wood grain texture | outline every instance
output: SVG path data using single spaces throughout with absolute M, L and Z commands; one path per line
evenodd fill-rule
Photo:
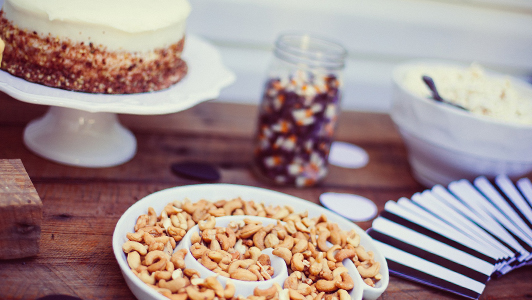
M 0 159 L 0 259 L 10 259 L 21 258 L 35 255 L 39 253 L 39 249 L 42 215 L 42 203 L 20 159 Z
M 112 234 L 116 223 L 123 212 L 131 205 L 143 197 L 159 190 L 199 182 L 175 176 L 170 169 L 172 162 L 198 160 L 216 165 L 222 174 L 220 182 L 249 185 L 273 189 L 317 203 L 320 194 L 327 191 L 359 194 L 373 200 L 381 211 L 387 201 L 407 197 L 424 189 L 411 176 L 404 145 L 388 115 L 357 112 L 342 112 L 336 139 L 359 145 L 370 154 L 370 162 L 366 167 L 359 169 L 345 169 L 332 166 L 325 181 L 317 187 L 302 189 L 276 186 L 257 180 L 250 170 L 252 141 L 256 117 L 256 106 L 220 103 L 213 101 L 204 103 L 182 112 L 165 115 L 149 116 L 119 115 L 122 124 L 133 131 L 138 141 L 138 151 L 131 161 L 117 167 L 90 169 L 65 166 L 41 158 L 28 151 L 22 141 L 23 129 L 29 121 L 45 113 L 48 107 L 22 103 L 0 93 L 0 158 L 21 159 L 43 203 L 43 216 L 41 236 L 41 252 L 35 257 L 14 260 L 0 261 L 0 299 L 33 299 L 50 294 L 65 294 L 78 296 L 84 299 L 135 299 L 124 281 L 111 249 Z M 532 295 L 532 268 L 526 267 L 489 282 L 481 299 L 530 299 Z M 461 299 L 456 296 L 392 276 L 388 290 L 378 299 L 382 300 L 409 299 Z M 365 230 L 372 225 L 369 221 L 356 223 Z

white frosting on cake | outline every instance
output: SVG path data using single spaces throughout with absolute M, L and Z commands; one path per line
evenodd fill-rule
M 191 9 L 187 0 L 39 0 L 5 0 L 3 7 L 5 17 L 18 27 L 37 32 L 44 36 L 49 34 L 53 37 L 67 38 L 75 42 L 91 42 L 95 45 L 103 45 L 109 50 L 122 50 L 136 52 L 142 52 L 164 47 L 178 42 L 184 36 L 186 21 Z

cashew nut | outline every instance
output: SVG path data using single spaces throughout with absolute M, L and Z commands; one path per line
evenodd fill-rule
M 288 233 L 292 235 L 296 233 L 297 231 L 296 227 L 295 229 L 295 225 L 294 221 L 287 221 L 284 226 Z
M 236 243 L 236 235 L 232 228 L 227 227 L 226 230 L 226 234 L 228 238 L 228 240 L 229 248 L 234 247 L 234 246 Z
M 328 293 L 337 291 L 339 289 L 336 287 L 336 283 L 341 281 L 341 277 L 339 276 L 332 280 L 328 280 L 322 279 L 318 280 L 315 285 L 317 290 L 321 292 L 324 292 Z
M 275 246 L 276 247 L 283 247 L 288 249 L 291 250 L 294 245 L 294 239 L 292 236 L 288 235 L 282 240 L 283 241 Z
M 341 280 L 342 281 L 336 282 L 336 287 L 340 289 L 346 290 L 350 290 L 354 287 L 354 283 L 348 272 L 344 272 L 340 274 Z
M 164 257 L 159 260 L 149 265 L 147 270 L 150 272 L 160 271 L 161 270 L 165 267 L 167 263 L 167 259 Z M 151 253 L 153 252 L 150 252 L 147 254 Z M 154 252 L 156 252 L 155 250 Z
M 280 243 L 279 239 L 277 236 L 277 234 L 271 233 L 267 235 L 264 240 L 264 246 L 267 248 L 273 248 Z
M 256 215 L 257 213 L 256 209 L 254 207 L 254 202 L 252 201 L 244 201 L 243 204 L 243 209 L 246 215 Z
M 129 240 L 138 242 L 142 242 L 143 240 L 143 232 L 139 231 L 138 231 L 134 233 L 127 233 L 126 236 Z
M 184 229 L 182 230 L 187 230 L 188 228 L 187 220 L 184 214 L 180 212 L 181 213 L 179 213 L 175 215 L 171 215 L 170 218 L 171 222 L 174 227 Z
M 201 221 L 198 222 L 198 227 L 200 231 L 206 230 L 207 229 L 211 229 L 215 228 L 216 222 L 215 218 L 214 216 L 210 216 L 207 220 Z
M 290 289 L 289 292 L 289 296 L 291 300 L 303 300 L 305 297 L 300 293 L 296 290 Z
M 335 258 L 336 261 L 340 262 L 344 260 L 349 258 L 350 259 L 354 257 L 355 257 L 356 253 L 354 249 L 349 249 L 345 248 L 347 249 L 342 249 L 337 252 L 334 258 Z
M 157 220 L 157 215 L 153 207 L 149 207 L 148 210 L 148 225 L 152 225 L 152 226 L 156 224 Z
M 264 229 L 260 229 L 258 232 L 253 235 L 253 241 L 255 246 L 261 250 L 264 250 L 266 247 L 264 241 L 267 234 L 267 233 Z
M 256 233 L 261 229 L 263 228 L 263 226 L 259 224 L 249 224 L 245 226 L 244 226 L 241 231 L 240 234 L 240 238 L 246 239 L 252 236 Z
M 247 250 L 246 254 L 249 254 L 250 257 L 248 258 L 255 260 L 253 261 L 257 261 L 259 257 L 262 253 L 261 254 L 261 249 L 260 249 L 257 247 L 251 247 Z
M 236 290 L 235 286 L 232 280 L 230 279 L 229 278 L 226 282 L 226 285 L 224 291 L 224 296 L 226 299 L 230 299 L 233 298 Z
M 225 251 L 229 250 L 233 245 L 231 245 L 231 242 L 228 236 L 224 233 L 217 233 L 216 235 L 216 239 L 219 243 L 220 247 Z
M 217 297 L 223 297 L 224 295 L 224 289 L 221 283 L 213 276 L 209 277 L 207 277 L 204 282 L 204 286 L 205 286 L 213 290 L 214 290 L 215 293 Z
M 247 259 L 245 260 L 237 260 L 231 263 L 227 271 L 230 274 L 234 272 L 236 270 L 240 268 L 242 268 L 246 269 L 250 266 L 256 263 L 255 262 L 253 259 Z
M 309 271 L 310 274 L 315 276 L 319 274 L 323 269 L 323 264 L 316 261 L 315 262 L 310 264 Z
M 244 281 L 257 281 L 258 279 L 258 277 L 252 272 L 246 269 L 240 268 L 237 269 L 233 271 L 234 272 L 229 273 L 231 278 Z
M 207 252 L 208 257 L 213 261 L 218 264 L 222 261 L 223 257 L 223 254 L 221 252 L 217 251 L 211 251 Z
M 281 258 L 285 261 L 286 265 L 290 265 L 290 264 L 292 257 L 292 253 L 289 249 L 282 247 L 276 247 L 272 252 L 272 254 Z
M 260 271 L 260 267 L 257 265 L 253 265 L 248 268 L 249 272 L 250 271 L 256 276 L 258 281 L 262 281 L 266 279 L 262 276 L 262 275 Z
M 299 280 L 296 272 L 293 272 L 285 281 L 283 285 L 284 287 L 284 289 L 293 289 L 293 290 L 297 289 L 299 284 Z
M 160 251 L 164 250 L 164 246 L 166 246 L 162 243 L 154 242 L 148 246 L 148 252 L 159 250 Z
M 218 251 L 222 249 L 221 245 L 220 244 L 217 239 L 213 239 L 210 243 L 209 248 L 211 251 Z
M 280 208 L 275 214 L 270 217 L 274 219 L 282 220 L 287 217 L 290 213 L 290 212 L 287 208 L 283 207 L 285 208 Z
M 173 237 L 176 242 L 178 242 L 182 240 L 182 239 L 186 234 L 186 230 L 184 230 L 184 229 L 172 226 L 169 226 L 167 230 L 168 234 Z
M 330 234 L 329 241 L 333 244 L 342 246 L 342 238 L 340 234 L 340 230 L 341 231 L 336 223 L 329 223 L 327 227 L 329 230 Z
M 374 281 L 370 278 L 366 278 L 362 281 L 368 285 L 372 287 L 375 287 L 375 285 Z
M 150 251 L 145 257 L 145 264 L 147 265 L 151 265 L 157 261 L 166 260 L 167 258 L 166 254 L 162 251 Z
M 326 252 L 328 249 L 329 251 L 329 246 L 327 246 L 326 242 L 330 235 L 330 233 L 328 230 L 324 229 L 322 230 L 320 230 L 318 234 L 317 245 L 320 250 Z
M 292 248 L 292 253 L 299 253 L 304 251 L 307 250 L 308 246 L 308 240 L 304 239 L 297 239 L 299 240 L 295 240 L 295 244 Z
M 206 289 L 205 291 L 201 291 L 196 287 L 192 285 L 186 287 L 186 292 L 191 300 L 213 300 L 215 296 L 215 294 L 214 290 L 210 289 Z
M 203 254 L 209 250 L 207 247 L 198 243 L 191 245 L 190 251 L 194 258 L 198 259 L 203 256 Z
M 183 269 L 183 274 L 188 277 L 191 278 L 196 277 L 196 278 L 200 277 L 200 272 L 194 269 L 186 268 L 187 269 Z
M 303 222 L 299 221 L 297 221 L 296 223 L 295 221 L 295 226 L 298 231 L 306 233 L 310 233 L 309 227 L 308 229 Z
M 305 268 L 305 266 L 308 266 L 308 262 L 305 263 L 304 261 L 304 257 L 302 253 L 295 253 L 292 257 L 291 262 L 291 266 L 292 270 L 297 271 L 303 271 Z
M 351 298 L 351 297 L 347 291 L 342 289 L 341 289 L 339 290 L 338 291 L 338 296 L 339 300 L 350 300 Z
M 283 288 L 283 290 L 279 292 L 279 300 L 290 300 L 289 294 L 289 290 L 285 288 L 284 290 Z
M 154 272 L 154 273 L 156 281 L 163 280 L 171 280 L 172 278 L 172 272 L 166 271 L 158 271 Z
M 259 289 L 259 287 L 255 287 L 254 292 L 253 290 L 253 295 L 257 296 L 261 296 L 265 298 L 266 299 L 270 299 L 276 296 L 278 289 L 275 285 L 273 285 L 269 288 L 265 289 Z
M 198 262 L 199 262 L 205 267 L 210 270 L 214 270 L 217 266 L 218 268 L 218 264 L 210 259 L 208 253 L 210 253 L 209 251 L 207 252 L 205 252 L 199 260 L 198 258 Z
M 210 216 L 207 211 L 206 212 L 203 208 L 199 208 L 199 206 L 192 214 L 192 219 L 195 223 L 199 223 L 200 221 L 204 220 Z
M 183 249 L 178 250 L 173 253 L 170 260 L 174 265 L 175 268 L 178 269 L 184 269 L 185 267 L 185 261 L 184 259 L 187 253 L 187 250 L 183 248 Z
M 380 267 L 380 263 L 378 262 L 373 262 L 373 264 L 369 267 L 367 268 L 362 265 L 358 266 L 357 269 L 360 274 L 363 278 L 370 278 L 375 276 L 379 273 Z
M 322 300 L 324 298 L 325 294 L 325 292 L 319 292 L 313 300 Z
M 267 266 L 271 265 L 271 261 L 270 257 L 266 254 L 262 254 L 258 256 L 257 263 L 260 265 Z
M 147 254 L 147 250 L 145 246 L 138 242 L 134 241 L 128 241 L 123 244 L 122 248 L 125 253 L 128 253 L 132 251 L 136 251 L 137 252 L 141 255 L 145 255 Z
M 238 199 L 234 199 L 232 200 L 227 202 L 223 207 L 223 208 L 225 211 L 226 216 L 228 216 L 232 215 L 233 211 L 239 208 L 242 208 L 242 201 L 241 201 Z
M 140 215 L 137 219 L 134 229 L 136 231 L 137 231 L 141 228 L 143 228 L 148 225 L 148 217 L 145 213 L 144 215 Z
M 333 277 L 336 277 L 345 272 L 348 272 L 348 269 L 346 267 L 342 266 L 337 268 L 332 271 Z
M 144 270 L 137 274 L 137 275 L 142 281 L 148 284 L 155 284 L 156 281 L 153 273 L 151 274 L 149 274 L 148 270 Z
M 169 216 L 177 214 L 181 212 L 182 210 L 174 205 L 173 203 L 170 203 L 165 206 L 164 211 Z
M 140 254 L 136 251 L 130 251 L 127 256 L 127 260 L 128 264 L 131 269 L 136 269 L 141 265 L 141 261 Z
M 339 245 L 334 245 L 328 249 L 326 253 L 327 259 L 333 262 L 335 262 L 337 261 L 335 257 L 334 252 L 341 249 L 341 246 Z
M 213 229 L 206 229 L 201 232 L 201 237 L 203 241 L 207 243 L 211 243 L 216 237 L 216 231 L 213 227 Z
M 312 219 L 308 218 L 308 212 L 306 217 L 302 217 L 302 219 L 301 220 L 304 225 L 309 228 L 312 227 L 314 227 L 316 225 L 316 221 Z

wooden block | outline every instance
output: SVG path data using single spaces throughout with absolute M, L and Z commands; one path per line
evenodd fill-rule
M 33 256 L 39 253 L 39 247 L 42 217 L 42 203 L 20 159 L 0 159 L 0 259 L 12 259 Z

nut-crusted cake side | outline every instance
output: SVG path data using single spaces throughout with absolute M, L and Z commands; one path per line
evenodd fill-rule
M 26 80 L 55 88 L 92 93 L 123 94 L 155 91 L 167 88 L 181 80 L 187 74 L 188 68 L 186 62 L 180 58 L 186 37 L 166 48 L 140 53 L 133 53 L 125 51 L 108 51 L 105 47 L 81 42 L 74 43 L 68 39 L 62 39 L 49 35 L 44 37 L 35 32 L 30 32 L 20 29 L 5 18 L 1 10 L 0 15 L 0 37 L 5 41 L 5 47 L 3 59 L 1 63 L 1 69 Z

